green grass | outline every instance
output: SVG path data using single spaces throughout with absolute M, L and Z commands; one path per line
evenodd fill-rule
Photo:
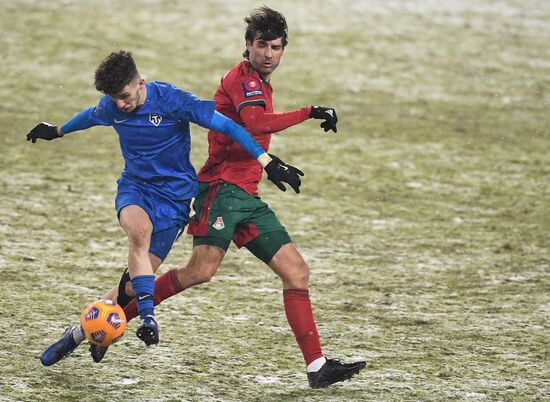
M 27 143 L 23 137 L 38 121 L 63 122 L 100 98 L 93 88 L 93 72 L 106 53 L 123 48 L 132 50 L 145 78 L 172 82 L 204 98 L 212 97 L 222 75 L 238 61 L 243 49 L 243 16 L 261 3 L 208 1 L 195 4 L 165 0 L 48 2 L 1 0 L 0 168 L 0 297 L 0 400 L 172 401 L 479 400 L 518 401 L 549 400 L 550 178 L 550 65 L 548 59 L 550 8 L 545 1 L 323 1 L 282 1 L 270 4 L 287 15 L 291 38 L 280 68 L 273 76 L 276 110 L 284 111 L 310 104 L 334 105 L 340 118 L 338 135 L 324 135 L 315 122 L 306 122 L 274 137 L 271 150 L 306 171 L 302 194 L 282 193 L 269 183 L 261 184 L 262 198 L 274 208 L 312 268 L 310 291 L 325 354 L 349 360 L 367 358 L 369 367 L 352 381 L 322 391 L 308 389 L 302 359 L 284 317 L 279 279 L 244 250 L 231 249 L 213 282 L 190 290 L 160 305 L 161 344 L 146 350 L 134 335 L 134 321 L 122 342 L 111 349 L 102 365 L 94 364 L 83 346 L 64 362 L 49 368 L 41 367 L 39 353 L 69 325 L 77 321 L 82 307 L 117 282 L 126 257 L 126 240 L 113 211 L 114 186 L 123 164 L 114 131 L 97 127 L 53 142 Z M 162 269 L 183 265 L 190 255 L 191 239 L 181 237 Z M 194 126 L 192 159 L 198 168 L 206 158 L 206 131 Z

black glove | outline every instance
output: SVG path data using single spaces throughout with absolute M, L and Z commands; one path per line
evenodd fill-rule
M 286 191 L 286 189 L 282 182 L 289 184 L 296 193 L 300 193 L 300 189 L 301 181 L 300 176 L 304 176 L 304 173 L 299 169 L 291 165 L 286 164 L 278 157 L 272 154 L 268 154 L 272 159 L 264 168 L 268 175 L 268 179 L 274 183 L 281 191 Z
M 326 120 L 319 125 L 327 132 L 331 130 L 336 133 L 337 129 L 336 125 L 338 121 L 336 112 L 334 108 L 319 106 L 311 106 L 310 118 Z
M 45 122 L 42 122 L 32 129 L 27 135 L 27 141 L 32 141 L 32 143 L 35 143 L 37 139 L 51 140 L 56 138 L 60 138 L 57 132 L 57 127 Z

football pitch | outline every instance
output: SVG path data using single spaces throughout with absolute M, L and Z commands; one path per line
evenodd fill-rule
M 383 1 L 349 0 L 255 1 L 95 0 L 0 0 L 0 130 L 0 401 L 550 401 L 550 49 L 550 3 L 543 0 Z M 122 341 L 111 347 L 102 364 L 93 363 L 84 344 L 68 358 L 51 367 L 42 367 L 39 353 L 79 319 L 82 308 L 118 282 L 127 254 L 126 237 L 117 223 L 113 200 L 123 163 L 114 129 L 97 127 L 50 142 L 27 143 L 24 135 L 41 120 L 59 125 L 100 98 L 92 85 L 95 67 L 110 51 L 131 50 L 145 79 L 171 82 L 201 97 L 211 99 L 222 75 L 240 60 L 244 47 L 244 16 L 263 3 L 284 13 L 289 24 L 289 44 L 273 79 L 275 111 L 288 111 L 311 104 L 335 107 L 339 117 L 338 134 L 325 135 L 312 119 L 273 137 L 270 151 L 305 171 L 301 194 L 283 193 L 266 180 L 259 189 L 262 197 L 276 212 L 311 267 L 310 293 L 324 353 L 347 362 L 366 358 L 368 366 L 352 380 L 323 390 L 309 390 L 301 354 L 285 319 L 280 279 L 246 251 L 231 247 L 214 279 L 164 302 L 156 310 L 162 337 L 159 346 L 146 349 L 134 334 L 138 320 L 132 320 Z M 191 237 L 182 235 L 159 272 L 186 264 L 191 252 Z M 207 156 L 207 130 L 192 126 L 192 162 L 199 168 Z

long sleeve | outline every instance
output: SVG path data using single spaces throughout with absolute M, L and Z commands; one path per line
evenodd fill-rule
M 252 137 L 245 129 L 220 113 L 216 111 L 213 114 L 208 128 L 220 133 L 224 134 L 237 143 L 248 152 L 256 159 L 261 155 L 265 153 L 265 151 Z
M 90 108 L 83 110 L 68 121 L 61 125 L 60 128 L 63 133 L 66 134 L 76 131 L 83 130 L 89 128 L 98 124 L 91 118 L 94 107 L 90 107 Z
M 261 106 L 246 106 L 240 111 L 240 115 L 248 129 L 255 134 L 271 134 L 280 131 L 309 119 L 311 108 L 310 106 L 288 112 L 280 113 L 266 113 L 264 108 Z

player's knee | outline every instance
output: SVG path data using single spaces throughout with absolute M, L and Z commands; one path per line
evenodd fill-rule
M 209 282 L 213 276 L 214 275 L 210 275 L 208 272 L 200 271 L 192 271 L 190 277 L 191 281 L 193 285 L 196 285 L 204 283 Z
M 217 264 L 213 263 L 205 263 L 207 264 L 202 264 L 199 270 L 198 271 L 198 275 L 201 282 L 201 283 L 208 282 L 212 279 L 217 270 Z
M 147 249 L 148 251 L 150 241 L 151 231 L 149 226 L 143 225 L 138 225 L 130 229 L 132 230 L 128 230 L 127 233 L 128 238 L 130 247 L 136 249 Z
M 309 279 L 310 268 L 306 262 L 302 260 L 300 263 L 298 263 L 295 270 L 293 270 L 294 274 L 294 280 L 299 283 L 300 283 L 303 288 L 307 287 L 307 286 Z
M 290 288 L 303 289 L 308 287 L 310 269 L 305 261 L 301 260 L 292 265 L 290 269 L 283 271 L 281 277 L 285 286 Z
M 185 268 L 186 273 L 190 281 L 194 285 L 209 282 L 217 271 L 217 264 L 207 263 L 202 263 L 198 265 L 191 265 Z

